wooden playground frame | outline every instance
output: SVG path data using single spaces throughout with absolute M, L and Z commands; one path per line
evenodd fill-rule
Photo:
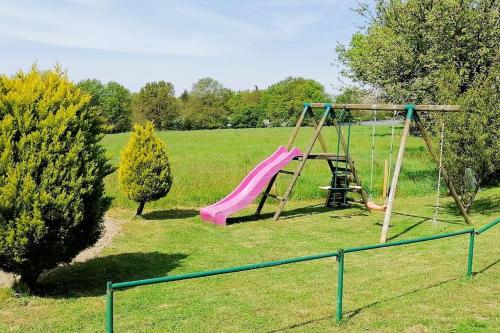
M 320 103 L 304 103 L 304 108 L 293 130 L 286 147 L 290 150 L 304 122 L 306 116 L 310 116 L 314 131 L 313 135 L 309 142 L 297 167 L 294 172 L 281 171 L 281 173 L 293 175 L 283 197 L 271 194 L 272 187 L 279 173 L 274 176 L 270 181 L 262 196 L 255 214 L 259 216 L 268 196 L 279 201 L 278 207 L 274 215 L 273 220 L 277 221 L 290 197 L 293 189 L 308 159 L 315 159 L 326 160 L 332 173 L 334 172 L 333 160 L 339 162 L 339 158 L 343 158 L 348 165 L 353 178 L 360 192 L 364 206 L 368 209 L 368 196 L 362 187 L 353 162 L 349 153 L 349 145 L 345 138 L 335 110 L 355 111 L 397 111 L 406 113 L 404 125 L 394 169 L 386 207 L 380 240 L 381 243 L 386 243 L 393 205 L 406 144 L 412 120 L 415 122 L 429 151 L 434 162 L 439 166 L 439 158 L 433 149 L 431 140 L 417 112 L 460 112 L 460 105 L 422 105 L 408 104 L 404 105 L 386 104 L 342 104 Z M 341 157 L 337 154 L 328 152 L 326 144 L 321 132 L 328 118 L 330 118 L 339 135 L 338 139 L 346 156 Z M 472 224 L 469 216 L 448 176 L 446 169 L 441 164 L 441 173 L 454 200 L 467 224 Z M 314 119 L 313 108 L 323 108 L 324 112 L 319 122 Z M 316 141 L 319 141 L 323 154 L 311 153 Z

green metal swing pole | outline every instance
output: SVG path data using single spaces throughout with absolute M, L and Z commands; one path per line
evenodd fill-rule
M 338 266 L 338 271 L 337 292 L 336 318 L 337 322 L 340 322 L 342 319 L 343 296 L 343 286 L 344 264 L 344 251 L 345 250 L 341 249 L 338 251 L 337 260 L 339 265 Z
M 348 162 L 350 150 L 350 142 L 351 122 L 351 114 L 349 109 L 347 112 L 348 122 L 347 141 L 346 153 L 345 168 L 345 172 L 344 170 L 345 178 L 344 187 L 347 191 L 348 185 L 348 177 L 347 172 L 348 166 Z M 347 193 L 345 193 L 344 196 L 344 204 L 347 204 Z
M 113 333 L 113 291 L 112 282 L 110 281 L 108 282 L 107 282 L 106 303 L 106 333 Z
M 389 161 L 388 178 L 386 179 L 390 180 L 391 178 L 392 161 L 393 157 L 394 147 L 395 125 L 394 121 L 396 121 L 397 113 L 397 111 L 394 111 L 393 116 L 393 123 L 391 129 L 391 141 L 390 150 Z M 387 200 L 387 194 L 389 193 L 386 193 L 386 202 Z
M 473 260 L 474 244 L 475 236 L 475 232 L 474 230 L 470 232 L 469 244 L 468 255 L 467 272 L 467 276 L 470 278 L 472 278 L 473 274 Z
M 338 175 L 337 177 L 338 171 L 339 160 L 340 148 L 340 136 L 342 135 L 340 127 L 342 125 L 338 125 L 340 126 L 337 129 L 337 147 L 336 162 L 335 169 L 334 182 L 333 187 L 336 188 L 337 188 L 337 181 Z M 341 124 L 342 119 L 345 109 L 343 109 L 340 114 L 340 116 L 338 119 L 340 120 L 340 124 Z M 336 115 L 337 114 L 333 113 L 333 116 L 336 117 Z

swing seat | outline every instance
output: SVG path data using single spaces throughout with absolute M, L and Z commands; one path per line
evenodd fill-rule
M 350 186 L 346 188 L 344 187 L 322 186 L 317 187 L 322 190 L 336 190 L 353 191 L 359 191 L 363 188 L 361 186 L 353 185 L 348 185 Z
M 379 205 L 373 202 L 369 201 L 367 202 L 367 206 L 370 210 L 385 211 L 386 209 L 386 204 L 382 205 Z

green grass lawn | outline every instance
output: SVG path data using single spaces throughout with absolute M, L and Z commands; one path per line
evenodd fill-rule
M 253 167 L 276 150 L 279 145 L 285 145 L 291 132 L 291 128 L 270 128 L 264 129 L 213 130 L 184 132 L 173 131 L 157 133 L 167 144 L 174 180 L 173 188 L 167 197 L 151 204 L 147 204 L 146 208 L 157 209 L 175 206 L 196 206 L 210 204 L 231 192 Z M 426 148 L 421 138 L 409 137 L 398 190 L 399 197 L 419 196 L 434 193 L 436 189 L 437 168 L 431 161 Z M 293 193 L 295 200 L 322 198 L 325 193 L 317 187 L 329 185 L 331 174 L 325 161 L 316 161 L 311 160 L 307 164 Z M 369 191 L 370 164 L 371 160 L 371 126 L 353 126 L 352 130 L 351 147 L 352 157 L 365 188 Z M 374 179 L 373 196 L 381 195 L 384 159 L 389 159 L 391 128 L 387 126 L 377 126 L 376 130 Z M 130 134 L 118 134 L 105 137 L 104 142 L 114 165 L 118 165 L 119 155 Z M 107 193 L 114 197 L 114 207 L 131 208 L 136 205 L 122 196 L 117 185 L 116 173 L 107 178 Z M 337 147 L 335 128 L 327 127 L 323 131 L 329 151 L 335 152 Z M 297 139 L 297 146 L 304 150 L 312 135 L 312 128 L 302 128 Z M 289 177 L 284 176 L 278 183 L 278 191 L 284 192 Z M 399 144 L 401 128 L 396 129 L 395 143 Z M 393 162 L 398 153 L 395 147 Z M 320 151 L 319 143 L 313 151 Z
M 107 178 L 107 193 L 115 198 L 109 216 L 121 221 L 121 231 L 98 258 L 56 269 L 40 278 L 41 290 L 38 295 L 18 298 L 8 289 L 0 289 L 0 332 L 95 332 L 104 330 L 105 284 L 107 280 L 121 281 L 184 273 L 332 251 L 345 247 L 378 242 L 383 215 L 379 212 L 370 213 L 357 206 L 342 210 L 331 210 L 321 207 L 324 193 L 316 188 L 329 182 L 328 169 L 322 162 L 312 161 L 302 176 L 282 219 L 276 223 L 270 218 L 276 203 L 265 206 L 264 219 L 220 227 L 201 222 L 197 210 L 200 205 L 210 203 L 228 193 L 254 165 L 287 139 L 289 129 L 270 129 L 206 131 L 159 133 L 168 143 L 175 184 L 168 197 L 146 206 L 145 216 L 141 219 L 131 218 L 136 205 L 120 195 L 114 174 Z M 468 235 L 442 240 L 347 255 L 345 273 L 344 322 L 335 324 L 335 314 L 337 265 L 333 258 L 235 274 L 135 288 L 115 293 L 115 327 L 117 332 L 395 332 L 498 332 L 500 328 L 500 226 L 477 237 L 473 281 L 465 278 Z M 390 234 L 391 239 L 398 240 L 467 228 L 451 199 L 444 195 L 438 223 L 432 224 L 436 169 L 431 163 L 419 138 L 410 138 L 396 201 Z M 471 216 L 476 226 L 481 226 L 500 214 L 500 188 L 492 188 L 480 192 Z M 354 132 L 353 155 L 364 182 L 368 182 L 370 157 L 370 127 L 355 127 Z M 387 158 L 388 128 L 378 127 L 376 185 L 380 188 L 383 159 Z M 104 142 L 115 164 L 127 134 L 107 136 Z M 237 221 L 253 212 L 255 205 L 238 214 Z M 331 132 L 326 137 L 335 145 Z M 308 135 L 299 140 L 303 147 Z

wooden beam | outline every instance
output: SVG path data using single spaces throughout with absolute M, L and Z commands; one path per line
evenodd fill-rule
M 467 224 L 471 224 L 471 221 L 464 206 L 463 205 L 452 183 L 444 166 L 441 166 L 441 173 L 455 202 L 459 208 L 460 211 L 464 219 Z M 439 159 L 437 155 L 434 151 L 432 147 L 432 142 L 428 135 L 426 130 L 421 121 L 417 113 L 414 114 L 414 119 L 418 127 L 424 141 L 425 142 L 433 160 L 439 167 Z
M 344 104 L 319 103 L 304 103 L 304 105 L 314 108 L 325 108 L 329 106 L 334 109 L 345 109 L 363 111 L 371 111 L 375 110 L 380 111 L 404 111 L 407 109 L 407 105 L 399 104 Z M 439 112 L 458 112 L 461 110 L 459 105 L 414 105 L 414 111 Z
M 407 112 L 405 123 L 401 138 L 401 141 L 397 158 L 393 175 L 392 181 L 386 206 L 383 224 L 380 240 L 380 243 L 386 243 L 388 233 L 392 210 L 400 171 L 404 154 L 406 142 L 408 137 L 412 117 L 414 109 L 409 108 Z

